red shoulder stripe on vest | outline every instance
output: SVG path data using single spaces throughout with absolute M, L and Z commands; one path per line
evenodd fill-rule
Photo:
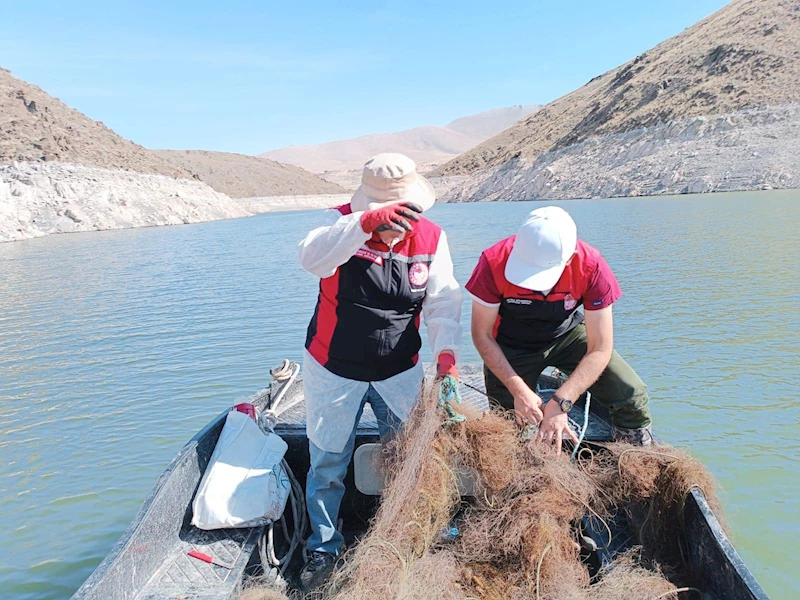
M 308 349 L 309 353 L 323 366 L 328 362 L 330 347 L 338 319 L 337 314 L 339 286 L 339 270 L 332 276 L 320 280 L 320 287 L 319 310 L 317 314 L 317 331 Z

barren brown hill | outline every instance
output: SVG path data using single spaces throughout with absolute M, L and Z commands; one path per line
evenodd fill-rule
M 33 162 L 52 161 L 112 169 L 121 169 L 143 173 L 152 173 L 181 178 L 191 178 L 191 173 L 155 155 L 146 149 L 123 138 L 101 123 L 94 121 L 49 95 L 39 88 L 17 78 L 8 71 L 0 68 L 0 164 L 8 164 L 14 161 L 28 161 Z
M 745 109 L 795 104 L 800 102 L 800 0 L 736 0 L 730 4 L 681 33 L 618 68 L 597 77 L 579 89 L 551 103 L 529 117 L 435 170 L 433 175 L 462 175 L 502 165 L 513 159 L 532 160 L 549 151 L 557 151 L 596 137 L 622 133 L 699 116 L 724 115 Z
M 459 132 L 436 126 L 423 126 L 408 130 L 390 133 L 381 133 L 316 145 L 292 146 L 264 153 L 259 155 L 286 164 L 293 164 L 316 173 L 360 169 L 371 156 L 381 152 L 399 152 L 412 157 L 418 164 L 441 163 L 474 146 L 474 138 Z
M 423 126 L 392 133 L 381 133 L 316 145 L 294 146 L 265 152 L 259 156 L 298 166 L 351 187 L 357 185 L 364 162 L 379 152 L 399 152 L 410 156 L 422 170 L 436 166 L 471 148 L 538 109 L 538 105 L 518 105 L 509 107 L 498 108 L 458 119 L 444 126 Z
M 338 194 L 346 192 L 343 188 L 299 167 L 282 164 L 263 158 L 238 154 L 197 150 L 155 150 L 152 152 L 179 167 L 197 175 L 200 179 L 216 190 L 236 198 L 328 194 Z

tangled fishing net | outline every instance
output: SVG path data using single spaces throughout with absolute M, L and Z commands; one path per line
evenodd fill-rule
M 533 441 L 525 441 L 511 415 L 499 408 L 483 414 L 467 414 L 464 422 L 455 421 L 440 409 L 435 386 L 422 398 L 401 435 L 392 444 L 387 464 L 388 480 L 379 509 L 363 539 L 346 554 L 327 585 L 312 597 L 328 600 L 462 599 L 501 600 L 649 600 L 684 597 L 680 586 L 691 586 L 692 576 L 684 562 L 679 528 L 686 496 L 693 487 L 700 487 L 713 507 L 718 509 L 712 478 L 702 465 L 685 453 L 665 445 L 642 449 L 617 442 L 592 450 L 584 449 L 573 464 L 567 455 L 554 455 Z M 587 522 L 610 544 L 614 521 L 624 515 L 634 539 L 608 561 L 592 569 L 580 544 Z M 469 468 L 477 474 L 473 498 L 461 499 L 458 479 Z M 459 532 L 454 540 L 442 535 L 456 524 Z

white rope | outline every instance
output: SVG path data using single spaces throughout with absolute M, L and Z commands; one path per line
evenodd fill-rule
M 291 367 L 292 363 L 288 359 L 284 359 L 281 365 L 270 370 L 270 373 L 275 380 L 279 381 L 284 381 L 289 378 L 292 371 Z
M 584 422 L 580 432 L 579 438 L 574 448 L 571 458 L 571 462 L 575 462 L 578 452 L 580 445 L 583 441 L 588 427 L 590 408 L 591 397 L 591 393 L 587 391 L 584 409 Z
M 579 438 L 574 447 L 571 457 L 571 462 L 575 462 L 579 449 L 580 445 L 583 441 L 588 427 L 590 409 L 591 393 L 587 391 L 586 394 L 586 399 L 584 409 L 584 420 L 582 428 L 580 429 Z M 536 392 L 539 395 L 547 393 L 554 393 L 558 390 L 549 388 L 541 388 L 537 381 Z
M 285 459 L 280 463 L 290 482 L 289 503 L 292 513 L 293 530 L 290 534 L 284 513 L 278 521 L 273 521 L 263 532 L 259 541 L 259 553 L 265 575 L 272 569 L 278 570 L 280 577 L 284 575 L 297 549 L 303 542 L 303 536 L 308 524 L 304 493 L 301 486 Z M 272 433 L 279 416 L 304 400 L 301 394 L 297 399 L 284 406 L 280 406 L 287 392 L 298 376 L 301 365 L 284 360 L 283 366 L 271 371 L 272 376 L 283 385 L 268 409 L 261 414 L 261 423 L 264 430 Z M 275 550 L 275 525 L 279 521 L 281 525 L 281 533 L 289 546 L 284 556 L 278 557 Z
M 283 369 L 279 374 L 280 377 L 276 376 L 276 380 L 286 382 L 281 389 L 271 404 L 270 411 L 279 416 L 288 409 L 288 407 L 278 411 L 280 404 L 297 377 L 300 371 L 300 364 L 295 363 L 290 373 L 286 375 Z
M 269 409 L 261 412 L 261 426 L 264 431 L 272 431 L 277 423 L 280 416 L 303 401 L 303 396 L 299 395 L 294 401 L 279 409 L 281 403 L 300 372 L 300 365 L 296 363 L 291 368 L 286 360 L 284 364 L 279 370 L 272 369 L 272 375 L 278 381 L 285 382 L 273 401 Z

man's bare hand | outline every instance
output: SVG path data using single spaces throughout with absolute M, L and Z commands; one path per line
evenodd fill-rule
M 556 453 L 560 453 L 562 449 L 562 444 L 564 436 L 571 438 L 575 444 L 578 442 L 578 437 L 575 433 L 569 426 L 568 415 L 561 410 L 561 408 L 555 400 L 550 400 L 544 408 L 544 415 L 539 428 L 538 436 L 538 440 L 543 443 L 548 447 L 555 447 Z
M 542 409 L 542 399 L 526 385 L 523 382 L 514 393 L 514 400 L 515 418 L 520 425 L 531 425 L 541 423 L 543 416 Z

